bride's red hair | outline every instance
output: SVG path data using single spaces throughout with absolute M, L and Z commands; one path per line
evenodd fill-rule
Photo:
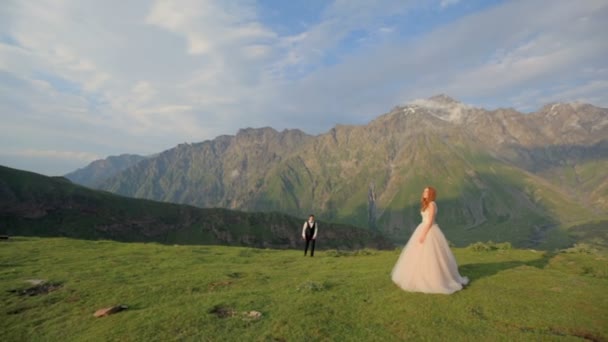
M 424 199 L 424 191 L 423 189 L 423 193 L 421 197 L 421 211 L 424 212 L 427 208 L 431 202 L 435 201 L 436 197 L 436 190 L 432 187 L 429 186 L 424 189 L 427 189 L 428 189 L 428 197 Z

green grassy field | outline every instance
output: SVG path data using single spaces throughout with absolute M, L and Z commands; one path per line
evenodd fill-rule
M 450 296 L 409 293 L 400 290 L 390 282 L 390 272 L 400 252 L 364 250 L 357 252 L 319 251 L 314 258 L 304 257 L 300 251 L 211 246 L 170 246 L 153 243 L 126 243 L 55 238 L 32 238 L 18 237 L 0 243 L 0 341 L 159 341 L 182 340 L 209 341 L 385 341 L 416 340 L 465 341 L 527 340 L 606 341 L 608 337 L 608 266 L 607 255 L 582 248 L 553 253 L 530 250 L 502 249 L 484 251 L 462 248 L 454 250 L 462 274 L 471 277 L 471 283 L 466 289 Z M 26 281 L 37 279 L 60 285 L 54 292 L 33 296 L 19 295 L 19 291 L 33 286 Z M 92 315 L 97 309 L 124 303 L 130 309 L 107 317 L 96 318 Z M 249 319 L 243 313 L 254 310 L 263 313 L 259 319 Z

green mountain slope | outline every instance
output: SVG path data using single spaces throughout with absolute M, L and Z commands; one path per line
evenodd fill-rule
M 220 244 L 257 247 L 294 248 L 301 245 L 301 227 L 304 220 L 278 213 L 247 213 L 223 209 L 202 209 L 189 206 L 128 198 L 75 185 L 64 178 L 52 178 L 0 166 L 0 233 L 14 235 L 61 236 L 89 239 L 109 239 L 124 241 L 156 242 L 182 244 Z M 347 249 L 367 247 L 382 248 L 392 248 L 393 244 L 377 233 L 362 229 L 338 224 L 327 223 L 320 221 L 319 248 L 343 248 Z

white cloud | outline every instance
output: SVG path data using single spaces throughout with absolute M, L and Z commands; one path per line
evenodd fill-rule
M 556 87 L 554 92 L 544 94 L 538 93 L 534 96 L 527 96 L 525 103 L 534 103 L 536 108 L 549 103 L 558 102 L 576 102 L 591 103 L 597 106 L 608 108 L 608 99 L 605 94 L 608 94 L 608 79 L 602 79 L 598 80 L 591 80 L 576 86 L 563 84 L 558 87 Z
M 282 38 L 281 46 L 287 50 L 285 58 L 279 63 L 283 66 L 296 65 L 306 66 L 316 63 L 335 49 L 336 45 L 353 31 L 372 32 L 379 30 L 375 27 L 379 25 L 384 29 L 389 30 L 382 24 L 387 17 L 402 15 L 415 6 L 415 1 L 393 0 L 368 1 L 364 0 L 336 0 L 328 6 L 322 15 L 322 20 L 304 32 L 296 35 Z
M 102 158 L 100 156 L 89 152 L 67 151 L 47 150 L 25 149 L 23 150 L 12 150 L 4 151 L 0 150 L 0 155 L 13 156 L 31 158 L 50 158 L 57 159 L 74 160 L 84 162 L 88 162 Z
M 205 0 L 103 2 L 88 0 L 6 0 L 0 8 L 0 135 L 0 145 L 20 150 L 69 151 L 76 149 L 101 156 L 126 152 L 144 154 L 153 153 L 185 141 L 200 141 L 248 127 L 299 128 L 311 133 L 323 132 L 335 124 L 364 123 L 402 102 L 443 92 L 476 105 L 502 105 L 533 110 L 543 100 L 585 100 L 605 106 L 608 45 L 603 33 L 608 31 L 608 4 L 601 0 L 580 2 L 554 1 L 550 7 L 543 1 L 509 1 L 412 34 L 407 24 L 428 7 L 424 2 L 395 0 L 340 0 L 329 3 L 315 21 L 304 27 L 303 31 L 281 35 L 261 19 L 258 4 L 252 0 L 219 1 Z M 439 2 L 446 12 L 458 1 Z
M 582 6 L 568 2 L 560 2 L 547 9 L 542 1 L 531 2 L 512 2 L 464 17 L 447 26 L 439 28 L 415 40 L 386 44 L 366 54 L 351 58 L 346 63 L 319 73 L 319 78 L 310 82 L 324 88 L 313 96 L 319 98 L 330 89 L 338 89 L 329 93 L 334 97 L 351 101 L 350 105 L 341 104 L 345 107 L 359 108 L 360 102 L 369 103 L 376 98 L 388 103 L 403 103 L 416 98 L 425 97 L 439 93 L 446 93 L 459 98 L 482 100 L 476 104 L 500 103 L 504 106 L 511 106 L 505 101 L 517 88 L 545 87 L 557 80 L 574 80 L 583 65 L 606 66 L 604 56 L 608 54 L 608 44 L 601 32 L 608 32 L 607 7 L 604 1 L 587 2 Z M 588 17 L 584 22 L 576 23 L 575 18 Z M 356 98 L 347 94 L 356 92 Z M 383 109 L 376 107 L 375 112 Z
M 457 4 L 461 1 L 459 0 L 441 0 L 440 5 L 441 8 L 444 9 L 450 6 L 452 6 Z
M 394 32 L 394 28 L 388 27 L 382 27 L 378 29 L 379 32 L 385 34 L 392 33 Z
M 603 44 L 594 40 L 586 40 L 570 41 L 566 44 L 554 44 L 554 37 L 547 35 L 539 38 L 522 46 L 516 47 L 501 57 L 456 75 L 446 87 L 447 91 L 452 94 L 466 92 L 478 96 L 498 94 L 505 88 L 515 87 L 545 77 L 550 77 L 565 70 L 572 66 L 598 55 L 608 50 L 608 44 Z
M 245 56 L 249 58 L 259 58 L 267 56 L 270 52 L 271 48 L 267 45 L 257 44 L 254 44 L 246 46 L 242 49 Z
M 185 37 L 188 42 L 188 52 L 192 54 L 213 54 L 222 47 L 236 45 L 246 42 L 257 42 L 276 38 L 275 34 L 256 21 L 254 2 L 249 1 L 240 3 L 239 6 L 232 6 L 225 3 L 213 1 L 178 0 L 174 1 L 166 0 L 157 0 L 146 19 L 147 24 L 155 25 Z

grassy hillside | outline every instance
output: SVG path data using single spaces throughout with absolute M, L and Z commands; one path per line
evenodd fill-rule
M 86 239 L 109 239 L 121 241 L 154 242 L 188 244 L 215 244 L 258 247 L 295 248 L 300 244 L 301 226 L 305 219 L 278 213 L 247 213 L 223 209 L 202 209 L 189 206 L 128 198 L 75 185 L 63 178 L 52 178 L 0 166 L 0 234 L 39 236 L 62 236 Z M 320 248 L 360 248 L 365 247 L 392 248 L 393 244 L 378 233 L 346 225 L 327 223 L 320 221 Z
M 571 194 L 581 199 L 582 204 L 588 207 L 595 208 L 599 212 L 608 212 L 608 181 L 605 170 L 608 170 L 608 160 L 593 160 L 583 162 L 576 164 L 570 164 L 549 168 L 539 173 L 540 175 L 556 184 L 561 184 L 562 187 L 568 189 Z
M 608 267 L 606 255 L 579 248 L 566 253 L 549 254 L 532 250 L 495 249 L 490 251 L 454 249 L 462 274 L 471 277 L 471 285 L 454 295 L 430 295 L 403 292 L 393 285 L 389 275 L 400 251 L 320 252 L 313 258 L 303 258 L 300 252 L 212 246 L 179 246 L 75 240 L 62 238 L 16 238 L 0 242 L 0 341 L 157 341 L 180 340 L 213 341 L 400 341 L 404 340 L 465 341 L 525 340 L 604 341 L 608 339 Z M 29 287 L 28 280 L 42 280 L 57 287 L 51 293 L 32 296 L 18 294 Z M 107 317 L 96 318 L 92 315 L 97 309 L 118 304 L 128 305 L 129 309 Z M 255 310 L 263 314 L 257 319 L 250 319 L 242 313 Z

